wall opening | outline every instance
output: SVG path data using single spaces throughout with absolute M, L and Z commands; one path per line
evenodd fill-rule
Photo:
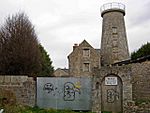
M 102 105 L 101 103 L 102 109 L 102 111 L 117 112 L 122 112 L 122 107 L 123 109 L 122 102 L 122 82 L 121 78 L 116 75 L 112 74 L 108 74 L 110 75 L 104 77 L 102 81 L 101 89 L 102 91 L 101 90 L 102 94 L 101 97 Z

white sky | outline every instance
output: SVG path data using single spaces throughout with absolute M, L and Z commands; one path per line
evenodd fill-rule
M 68 62 L 67 57 L 72 51 L 72 46 L 76 43 L 81 43 L 85 39 L 95 48 L 100 48 L 101 33 L 102 23 L 102 19 L 100 15 L 100 8 L 104 3 L 113 2 L 120 2 L 126 5 L 126 14 L 125 19 L 127 35 L 129 48 L 130 52 L 138 49 L 141 45 L 146 43 L 146 42 L 150 41 L 150 0 L 1 0 L 0 5 L 0 24 L 2 24 L 7 16 L 19 12 L 24 11 L 29 17 L 31 21 L 34 25 L 40 42 L 44 47 L 49 54 L 55 68 L 61 68 L 68 67 Z

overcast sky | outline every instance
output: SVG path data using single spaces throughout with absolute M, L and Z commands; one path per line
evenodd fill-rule
M 29 17 L 34 26 L 40 42 L 44 47 L 49 54 L 55 68 L 68 68 L 68 61 L 67 57 L 72 51 L 72 46 L 76 43 L 81 43 L 85 39 L 95 48 L 100 48 L 101 33 L 102 25 L 102 19 L 100 15 L 100 7 L 104 4 L 110 2 L 120 2 L 126 5 L 126 14 L 125 19 L 127 35 L 129 48 L 130 52 L 138 49 L 141 45 L 146 43 L 146 42 L 150 41 L 150 0 L 1 0 L 0 5 L 0 23 L 2 24 L 8 15 L 14 14 L 18 12 L 24 11 Z

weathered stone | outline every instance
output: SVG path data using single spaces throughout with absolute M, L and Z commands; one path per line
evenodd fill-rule
M 68 56 L 69 64 L 69 75 L 72 76 L 92 76 L 92 70 L 95 66 L 96 67 L 100 68 L 100 50 L 97 50 L 92 47 L 85 39 L 82 43 L 75 47 L 74 48 L 73 52 Z M 87 67 L 83 65 L 87 64 Z
M 118 61 L 123 61 L 121 60 L 129 59 L 129 54 L 127 41 L 125 25 L 124 18 L 125 12 L 122 8 L 121 10 L 118 4 L 109 3 L 111 4 L 107 4 L 106 5 L 106 10 L 103 11 L 102 14 L 103 20 L 102 31 L 101 48 L 101 57 L 102 57 L 101 61 L 103 65 L 109 65 Z M 102 7 L 105 9 L 105 3 Z M 117 7 L 113 8 L 113 6 L 114 5 Z M 107 9 L 107 5 L 108 5 L 109 9 Z
M 1 78 L 5 78 L 1 84 L 0 85 L 0 97 L 4 97 L 6 98 L 4 103 L 7 104 L 12 104 L 13 102 L 20 103 L 20 104 L 34 106 L 35 104 L 35 99 L 36 101 L 35 97 L 36 93 L 35 82 L 32 77 L 24 76 L 7 76 L 1 75 L 3 76 L 0 76 Z
M 131 101 L 132 99 L 132 85 L 130 81 L 131 81 L 131 66 L 123 66 L 117 67 L 118 66 L 114 67 L 101 67 L 101 69 L 96 69 L 97 71 L 94 70 L 93 72 L 94 76 L 93 81 L 93 96 L 92 100 L 93 104 L 92 103 L 93 107 L 92 105 L 93 109 L 93 111 L 102 111 L 102 107 L 103 103 L 101 102 L 102 100 L 102 95 L 101 95 L 103 90 L 101 89 L 102 85 L 102 81 L 106 76 L 114 74 L 120 78 L 122 82 L 123 86 L 122 87 L 122 103 L 125 104 L 128 102 L 126 101 Z M 97 90 L 95 86 L 98 81 L 101 86 L 100 86 Z M 98 95 L 94 95 L 98 92 L 100 93 Z M 125 109 L 124 107 L 123 109 Z M 125 76 L 122 76 L 123 75 Z
M 150 81 L 149 83 L 150 79 L 150 61 L 146 61 L 146 62 L 131 64 L 132 75 L 133 91 L 132 90 L 133 94 L 133 99 L 136 100 L 150 100 Z
M 4 81 L 4 76 L 0 76 L 0 83 L 1 85 Z

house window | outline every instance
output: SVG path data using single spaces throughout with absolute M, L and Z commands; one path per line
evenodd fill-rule
M 86 57 L 90 57 L 90 50 L 88 49 L 83 49 L 83 56 Z
M 90 63 L 84 63 L 83 66 L 83 71 L 85 72 L 89 72 L 90 70 Z
M 117 27 L 112 27 L 112 32 L 113 34 L 117 34 Z

